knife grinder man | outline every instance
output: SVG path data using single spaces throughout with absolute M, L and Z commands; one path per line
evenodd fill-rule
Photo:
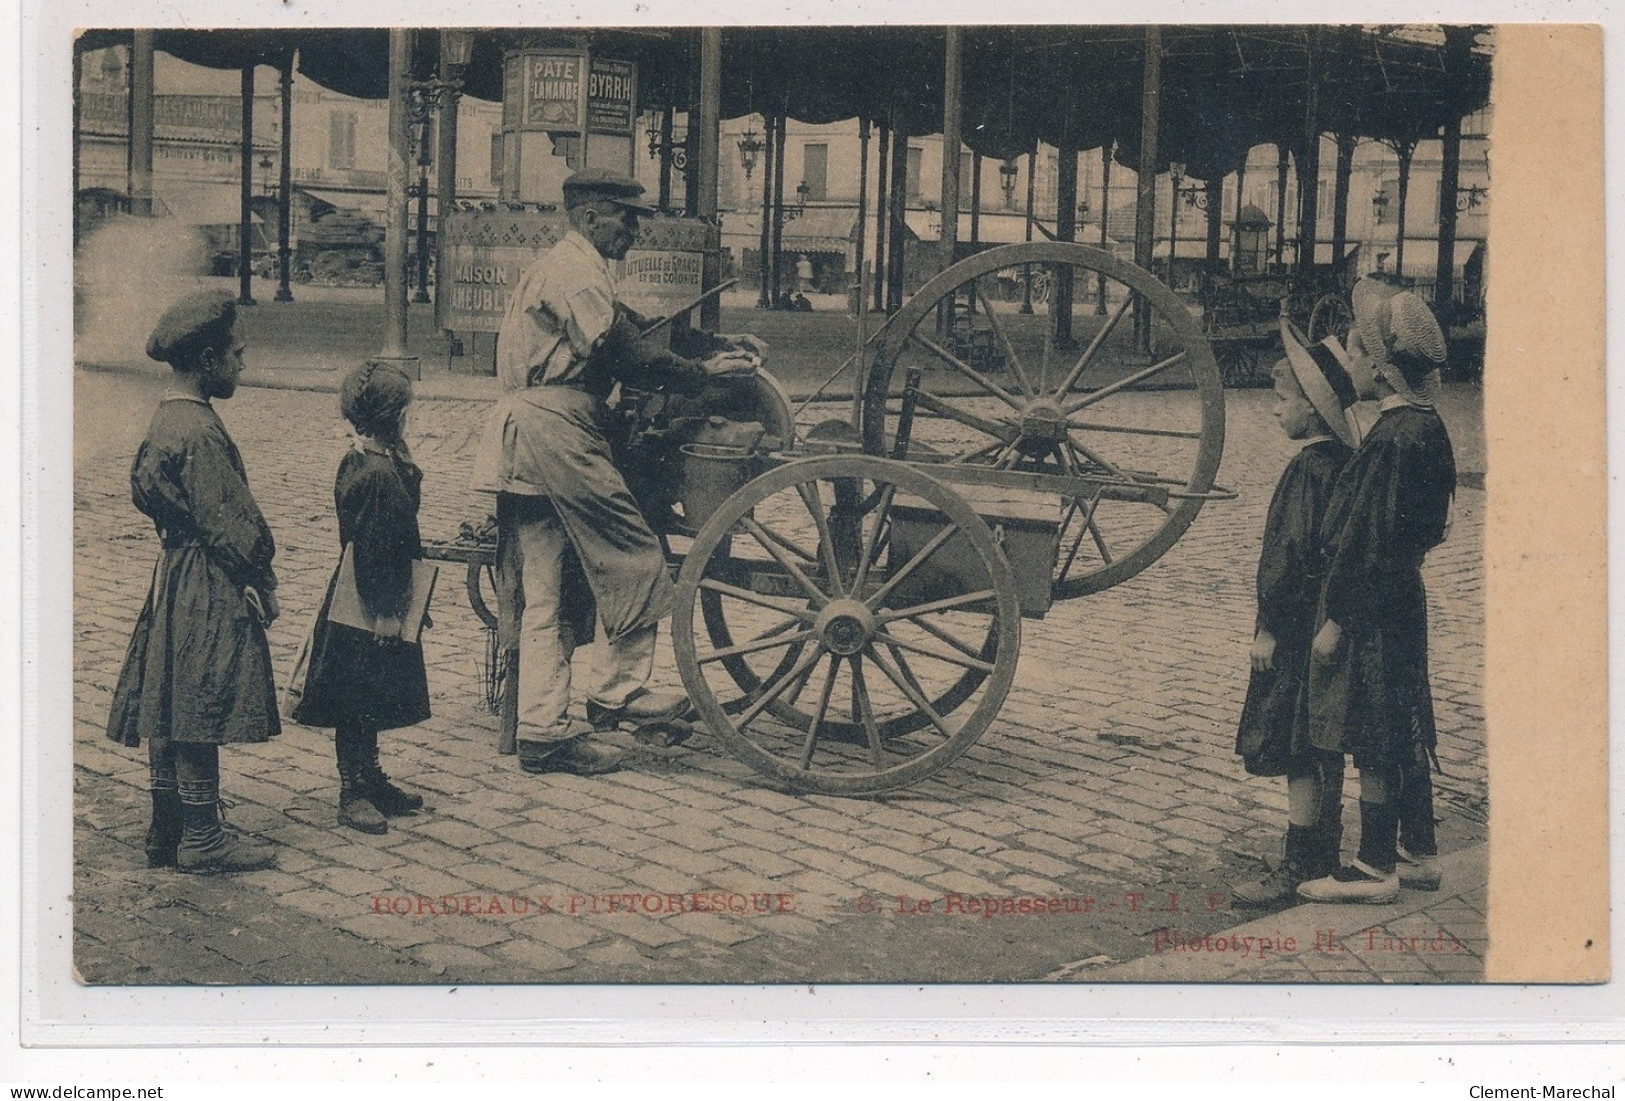
M 614 464 L 606 433 L 609 395 L 618 381 L 642 389 L 700 390 L 709 378 L 752 374 L 766 348 L 754 336 L 723 340 L 723 350 L 701 362 L 642 341 L 634 313 L 617 302 L 609 261 L 623 259 L 637 238 L 640 217 L 655 212 L 642 201 L 643 186 L 630 177 L 598 168 L 572 174 L 562 187 L 570 231 L 526 270 L 512 294 L 498 335 L 497 368 L 505 394 L 494 408 L 476 458 L 474 489 L 497 493 L 499 593 L 512 597 L 503 619 L 519 642 L 518 743 L 522 767 L 531 772 L 604 773 L 620 767 L 622 754 L 589 738 L 595 730 L 663 725 L 685 716 L 691 707 L 685 695 L 648 690 L 659 620 L 671 612 L 673 592 L 662 548 Z M 571 659 L 576 645 L 592 638 L 595 626 L 605 635 L 586 705 L 588 725 L 570 719 Z

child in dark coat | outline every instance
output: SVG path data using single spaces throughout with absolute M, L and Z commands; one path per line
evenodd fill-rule
M 1265 906 L 1292 900 L 1300 883 L 1327 874 L 1340 863 L 1342 755 L 1317 749 L 1309 742 L 1307 687 L 1311 643 L 1316 626 L 1322 574 L 1319 529 L 1337 479 L 1359 438 L 1347 410 L 1359 399 L 1350 361 L 1334 340 L 1305 348 L 1290 331 L 1282 331 L 1287 357 L 1275 365 L 1275 415 L 1285 435 L 1303 445 L 1281 474 L 1267 514 L 1257 579 L 1258 607 L 1249 686 L 1238 727 L 1236 749 L 1250 775 L 1287 777 L 1289 810 L 1284 859 L 1264 879 L 1235 886 L 1232 894 L 1242 904 Z
M 280 732 L 266 628 L 277 616 L 274 538 L 250 491 L 242 459 L 212 403 L 233 397 L 243 365 L 244 340 L 231 296 L 202 291 L 186 297 L 166 311 L 148 340 L 147 355 L 172 365 L 175 373 L 135 458 L 130 477 L 134 505 L 153 520 L 162 548 L 147 599 L 135 628 L 114 695 L 107 736 L 127 746 L 148 742 L 152 819 L 146 839 L 147 864 L 198 874 L 250 871 L 273 866 L 276 852 L 271 847 L 224 833 L 220 816 L 219 746 L 263 742 Z
M 378 732 L 419 723 L 431 715 L 423 650 L 415 637 L 402 637 L 402 616 L 408 611 L 414 561 L 423 557 L 417 518 L 422 473 L 412 461 L 403 439 L 406 412 L 413 396 L 410 380 L 394 367 L 369 363 L 346 376 L 340 394 L 341 411 L 357 436 L 340 464 L 334 488 L 341 547 L 352 551 L 355 583 L 362 607 L 376 621 L 377 631 L 370 632 L 328 620 L 340 574 L 336 570 L 313 631 L 305 691 L 291 718 L 304 725 L 335 728 L 335 748 L 341 784 L 338 821 L 363 833 L 386 833 L 388 818 L 412 813 L 424 806 L 422 797 L 393 785 L 380 763 Z
M 1322 599 L 1323 621 L 1313 642 L 1310 682 L 1310 739 L 1319 748 L 1348 754 L 1360 772 L 1361 837 L 1356 860 L 1326 876 L 1300 885 L 1299 896 L 1315 901 L 1383 903 L 1395 899 L 1402 885 L 1431 890 L 1439 887 L 1429 759 L 1437 743 L 1427 661 L 1427 607 L 1421 565 L 1448 530 L 1456 476 L 1452 445 L 1435 407 L 1446 343 L 1436 319 L 1419 296 L 1364 280 L 1354 290 L 1355 325 L 1377 377 L 1381 414 L 1341 477 L 1321 529 L 1327 561 Z

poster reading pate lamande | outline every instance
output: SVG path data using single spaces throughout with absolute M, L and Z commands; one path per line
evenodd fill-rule
M 1515 28 L 1457 25 L 822 28 L 81 30 L 73 42 L 73 973 L 84 984 L 983 982 L 1453 983 L 1606 979 L 1601 793 L 1601 691 L 1491 677 L 1506 603 L 1542 602 L 1546 578 L 1485 568 L 1521 464 L 1493 418 L 1537 367 L 1506 351 L 1496 282 L 1542 255 L 1498 209 L 1529 200 L 1499 155 L 1519 127 Z M 1577 900 L 1532 949 L 1502 886 L 1556 875 Z M 1600 389 L 1587 376 L 1534 410 L 1600 455 Z M 1533 862 L 1514 806 L 1567 784 L 1566 842 Z M 1556 689 L 1573 743 L 1539 769 L 1508 754 Z M 1556 33 L 1534 54 L 1590 72 L 1598 37 Z M 1598 272 L 1571 268 L 1573 300 L 1594 299 Z M 1567 147 L 1583 166 L 1596 135 L 1578 122 Z M 1562 630 L 1572 647 L 1601 637 L 1583 615 Z M 1580 82 L 1570 116 L 1592 118 L 1597 88 Z M 1565 545 L 1599 576 L 1595 536 Z

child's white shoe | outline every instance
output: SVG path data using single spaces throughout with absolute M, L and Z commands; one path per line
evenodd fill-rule
M 1402 845 L 1398 850 L 1398 863 L 1397 872 L 1401 886 L 1413 889 L 1427 891 L 1435 891 L 1439 889 L 1442 881 L 1442 875 L 1436 856 L 1419 856 L 1409 853 Z
M 1349 865 L 1341 867 L 1326 877 L 1299 884 L 1298 895 L 1303 899 L 1316 902 L 1381 904 L 1395 901 L 1399 895 L 1400 883 L 1397 871 L 1383 872 L 1357 859 Z

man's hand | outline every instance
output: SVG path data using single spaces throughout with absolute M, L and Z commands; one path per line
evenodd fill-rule
M 760 364 L 759 356 L 743 351 L 725 351 L 702 362 L 707 375 L 716 378 L 748 377 L 754 375 Z
M 718 339 L 725 341 L 734 348 L 748 353 L 755 356 L 759 360 L 765 360 L 768 354 L 769 346 L 766 341 L 753 334 L 745 333 L 743 334 L 717 334 Z
M 1328 619 L 1315 635 L 1312 644 L 1312 655 L 1316 660 L 1327 661 L 1334 657 L 1340 645 L 1341 637 L 1341 626 L 1334 621 Z
M 402 619 L 397 616 L 382 616 L 375 619 L 374 641 L 381 644 L 386 642 L 400 640 L 402 627 Z
M 1253 672 L 1260 673 L 1274 669 L 1274 655 L 1277 643 L 1275 636 L 1269 631 L 1262 627 L 1257 630 L 1250 652 L 1251 666 Z
M 280 608 L 273 590 L 262 590 L 249 586 L 243 590 L 244 597 L 255 617 L 262 627 L 269 628 L 280 615 Z

